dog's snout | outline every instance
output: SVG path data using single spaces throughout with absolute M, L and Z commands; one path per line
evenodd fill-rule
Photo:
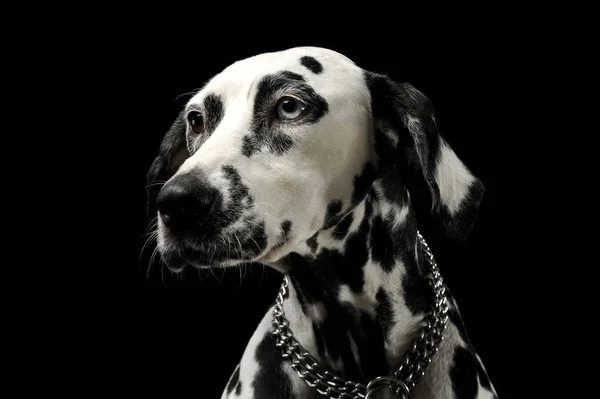
M 191 174 L 185 174 L 176 177 L 163 186 L 158 195 L 157 200 L 157 206 L 162 220 L 169 228 L 178 229 L 189 229 L 200 230 L 206 227 L 211 215 L 216 208 L 220 200 L 220 196 L 217 190 L 213 188 L 200 178 Z

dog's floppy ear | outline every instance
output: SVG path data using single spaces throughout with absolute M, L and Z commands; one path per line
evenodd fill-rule
M 398 83 L 383 75 L 370 72 L 365 72 L 368 87 L 371 93 L 371 102 L 378 154 L 382 162 L 389 162 L 398 166 L 402 173 L 407 173 L 408 182 L 420 181 L 425 183 L 431 196 L 433 218 L 438 220 L 447 236 L 459 242 L 467 238 L 478 216 L 478 211 L 485 189 L 481 181 L 468 169 L 438 132 L 433 105 L 425 95 L 408 83 Z
M 156 199 L 161 187 L 169 178 L 173 176 L 186 159 L 190 156 L 186 143 L 186 129 L 185 114 L 182 110 L 163 138 L 159 148 L 159 153 L 153 161 L 147 173 L 146 179 L 147 189 L 147 211 L 149 219 L 156 215 Z

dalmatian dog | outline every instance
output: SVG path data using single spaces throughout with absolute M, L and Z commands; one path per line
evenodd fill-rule
M 295 340 L 326 370 L 345 380 L 365 384 L 378 376 L 388 376 L 397 370 L 418 336 L 434 298 L 427 282 L 425 258 L 419 249 L 416 207 L 411 201 L 420 192 L 428 202 L 426 210 L 446 237 L 465 241 L 476 221 L 485 186 L 466 166 L 439 133 L 432 104 L 424 94 L 410 84 L 395 82 L 385 75 L 364 70 L 347 57 L 335 51 L 316 47 L 296 47 L 284 51 L 260 54 L 234 63 L 212 78 L 193 95 L 165 135 L 147 176 L 150 213 L 157 218 L 157 247 L 164 265 L 174 273 L 186 268 L 231 267 L 246 263 L 263 263 L 285 274 L 290 286 L 282 307 Z M 480 358 L 468 338 L 455 300 L 449 295 L 448 324 L 438 350 L 410 393 L 410 398 L 498 398 Z M 276 345 L 272 309 L 268 310 L 253 335 L 220 398 L 326 398 L 297 374 Z

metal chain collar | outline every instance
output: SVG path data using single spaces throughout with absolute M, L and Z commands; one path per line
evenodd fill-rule
M 291 366 L 304 381 L 311 387 L 315 388 L 321 394 L 332 399 L 372 399 L 378 390 L 387 388 L 403 399 L 407 399 L 418 380 L 423 375 L 433 356 L 438 350 L 447 326 L 448 318 L 447 314 L 448 308 L 445 285 L 431 250 L 421 234 L 417 232 L 419 242 L 422 246 L 429 269 L 428 281 L 434 292 L 435 298 L 433 309 L 424 319 L 426 324 L 398 369 L 393 376 L 385 376 L 377 377 L 366 385 L 354 382 L 346 381 L 326 370 L 298 343 L 291 331 L 283 310 L 283 302 L 288 293 L 288 280 L 286 275 L 282 283 L 272 311 L 274 331 L 272 332 L 276 337 L 276 345 L 282 349 L 282 357 L 290 362 Z

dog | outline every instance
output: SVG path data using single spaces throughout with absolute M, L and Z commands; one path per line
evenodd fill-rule
M 147 175 L 149 213 L 157 218 L 157 248 L 164 265 L 175 274 L 186 268 L 231 267 L 245 263 L 263 263 L 283 273 L 288 286 L 279 307 L 291 336 L 320 366 L 324 380 L 348 382 L 349 388 L 327 389 L 328 381 L 310 381 L 310 372 L 285 355 L 273 321 L 279 308 L 271 308 L 260 322 L 220 398 L 359 398 L 377 396 L 363 388 L 370 382 L 388 380 L 388 389 L 376 394 L 415 398 L 498 398 L 481 360 L 468 337 L 455 300 L 446 289 L 447 317 L 442 341 L 413 384 L 394 376 L 423 330 L 435 299 L 428 283 L 427 262 L 418 239 L 416 207 L 412 200 L 420 191 L 430 203 L 427 210 L 444 235 L 459 242 L 468 237 L 478 217 L 478 209 L 485 190 L 484 185 L 459 158 L 439 132 L 432 102 L 411 84 L 395 82 L 387 76 L 365 70 L 340 53 L 319 47 L 296 47 L 282 51 L 261 54 L 235 62 L 213 77 L 189 100 L 164 137 Z

